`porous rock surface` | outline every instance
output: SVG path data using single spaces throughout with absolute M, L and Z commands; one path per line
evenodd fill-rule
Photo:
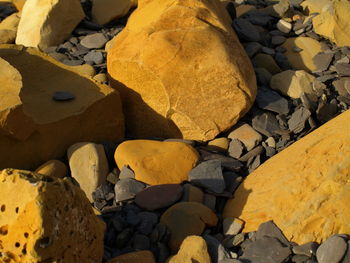
M 97 263 L 102 261 L 103 251 L 103 240 L 105 228 L 104 222 L 96 217 L 88 200 L 83 192 L 68 179 L 58 179 L 22 170 L 5 169 L 0 172 L 0 186 L 1 190 L 0 213 L 0 262 L 13 263 L 56 262 L 68 262 L 72 263 L 84 262 Z
M 75 142 L 84 141 L 89 141 L 93 142 L 107 140 L 115 141 L 124 138 L 124 122 L 119 93 L 105 85 L 101 85 L 84 76 L 72 71 L 70 67 L 64 65 L 32 48 L 25 48 L 13 45 L 0 45 L 0 81 L 1 85 L 0 96 L 0 169 L 12 167 L 23 169 L 35 169 L 46 161 L 63 156 L 67 148 Z M 74 95 L 75 99 L 67 101 L 53 101 L 53 95 L 59 91 L 64 91 Z
M 273 220 L 289 240 L 302 244 L 313 241 L 322 242 L 333 234 L 341 233 L 350 234 L 350 213 L 348 206 L 350 199 L 350 179 L 349 175 L 350 163 L 350 126 L 345 124 L 350 122 L 350 111 L 346 111 L 273 157 L 267 161 L 247 177 L 235 193 L 234 198 L 227 202 L 224 213 L 224 217 L 238 217 L 246 222 L 243 232 L 255 231 L 262 222 Z
M 162 137 L 182 137 L 186 139 L 207 140 L 213 139 L 217 134 L 230 128 L 249 110 L 253 103 L 256 93 L 256 87 L 255 76 L 251 64 L 231 26 L 231 19 L 219 1 L 211 0 L 190 1 L 156 0 L 152 1 L 140 0 L 137 8 L 129 18 L 126 28 L 116 38 L 114 44 L 108 51 L 107 66 L 113 85 L 119 83 L 123 85 L 119 90 L 123 99 L 123 105 L 127 121 L 128 132 L 134 136 L 139 137 L 157 136 Z

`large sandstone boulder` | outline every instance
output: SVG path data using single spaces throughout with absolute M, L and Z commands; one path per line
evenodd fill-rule
M 120 83 L 124 86 L 118 89 L 121 93 L 124 109 L 126 115 L 128 132 L 137 137 L 157 136 L 166 137 L 182 137 L 187 139 L 210 140 L 218 134 L 234 125 L 250 108 L 255 98 L 256 92 L 256 84 L 255 75 L 251 64 L 231 26 L 230 17 L 219 1 L 213 0 L 184 1 L 180 0 L 141 0 L 136 10 L 131 16 L 125 29 L 117 36 L 113 46 L 108 50 L 108 71 L 114 85 Z
M 23 8 L 20 22 L 18 28 L 16 44 L 23 45 L 29 47 L 36 47 L 43 49 L 60 44 L 71 34 L 74 29 L 84 17 L 85 15 L 81 5 L 80 0 L 27 0 Z
M 114 20 L 124 16 L 130 11 L 130 9 L 137 6 L 137 0 L 93 0 L 92 3 L 92 17 L 94 22 L 103 25 L 108 23 Z
M 238 217 L 245 221 L 245 232 L 257 230 L 260 224 L 272 219 L 289 240 L 299 243 L 314 241 L 321 242 L 333 234 L 341 233 L 350 234 L 350 212 L 349 208 L 350 198 L 350 111 L 347 111 L 300 140 L 273 157 L 248 176 L 235 193 L 235 197 L 227 202 L 223 217 Z
M 11 45 L 1 45 L 0 51 L 0 169 L 11 167 L 25 169 L 34 169 L 46 161 L 63 156 L 68 147 L 74 143 L 82 141 L 97 142 L 107 140 L 115 141 L 123 138 L 124 132 L 124 124 L 120 98 L 118 92 L 104 85 L 99 84 L 77 73 L 46 55 L 34 49 Z M 53 100 L 54 95 L 62 91 L 66 92 L 70 96 L 74 96 L 73 100 L 61 101 Z
M 20 14 L 18 13 L 13 13 L 13 14 L 4 19 L 0 24 L 0 44 L 9 44 L 14 43 L 16 38 L 18 25 L 20 20 Z
M 338 46 L 350 46 L 350 22 L 348 18 L 350 11 L 350 2 L 347 0 L 306 0 L 301 4 L 304 9 L 310 13 L 319 13 L 312 21 L 314 29 L 316 33 L 325 37 L 329 39 L 333 42 Z
M 37 262 L 67 262 L 71 263 L 88 262 L 101 263 L 104 249 L 103 244 L 105 225 L 102 220 L 96 217 L 91 206 L 84 193 L 68 179 L 58 179 L 22 170 L 5 169 L 0 174 L 0 187 L 1 191 L 0 212 L 0 262 L 18 263 Z

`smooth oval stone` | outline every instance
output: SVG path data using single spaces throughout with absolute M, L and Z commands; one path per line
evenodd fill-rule
M 53 100 L 58 101 L 69 101 L 75 99 L 75 96 L 69 92 L 63 91 L 57 91 L 59 92 L 55 92 L 53 96 Z
M 158 209 L 167 207 L 173 204 L 181 198 L 183 191 L 183 187 L 178 184 L 163 184 L 161 185 L 157 185 L 149 187 L 140 192 L 136 195 L 135 200 L 136 204 L 142 208 L 152 211 Z

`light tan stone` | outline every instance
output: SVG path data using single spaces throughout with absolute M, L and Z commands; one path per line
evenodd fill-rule
M 93 0 L 92 3 L 92 16 L 93 20 L 95 23 L 103 25 L 126 15 L 127 15 L 131 8 L 137 6 L 137 0 Z
M 128 125 L 128 132 L 137 138 L 153 136 L 202 140 L 206 141 L 212 139 L 219 133 L 232 127 L 251 107 L 256 95 L 256 84 L 255 75 L 250 62 L 231 26 L 230 17 L 219 1 L 213 0 L 184 1 L 176 0 L 155 0 L 151 1 L 141 0 L 137 8 L 129 18 L 126 28 L 116 36 L 115 43 L 108 52 L 107 66 L 112 85 L 119 82 L 125 86 L 120 90 L 123 100 L 123 105 Z
M 129 166 L 134 171 L 136 180 L 152 185 L 167 184 L 178 184 L 188 179 L 188 174 L 197 163 L 199 156 L 198 152 L 191 146 L 182 142 L 164 142 L 148 140 L 132 140 L 128 141 L 125 141 L 118 146 L 114 155 L 118 168 L 121 169 L 125 166 Z
M 271 220 L 280 228 L 289 240 L 302 244 L 312 241 L 322 242 L 330 236 L 339 233 L 350 234 L 350 210 L 348 209 L 350 201 L 350 126 L 346 124 L 350 123 L 350 111 L 348 110 L 290 146 L 267 161 L 248 176 L 235 193 L 235 197 L 227 202 L 224 212 L 224 217 L 238 217 L 246 222 L 244 232 L 256 231 L 261 223 Z
M 94 67 L 88 64 L 84 64 L 82 65 L 74 66 L 70 66 L 71 70 L 72 70 L 78 73 L 78 74 L 85 75 L 89 77 L 93 77 L 96 73 Z
M 206 226 L 215 226 L 218 220 L 217 217 L 209 208 L 202 204 L 194 202 L 181 202 L 172 206 L 163 213 L 160 220 L 161 224 L 167 226 L 171 233 L 169 242 L 168 244 L 173 252 L 177 251 L 185 238 L 192 235 L 201 235 Z
M 37 47 L 43 50 L 48 47 L 60 44 L 66 39 L 68 38 L 74 29 L 84 17 L 85 15 L 81 5 L 80 0 L 27 0 L 23 8 L 20 22 L 18 28 L 16 44 L 23 45 L 29 47 Z
M 67 174 L 68 170 L 66 165 L 62 162 L 58 160 L 51 160 L 38 167 L 35 171 L 35 172 L 41 174 L 53 177 L 60 178 L 64 178 Z
M 17 30 L 20 18 L 20 17 L 19 13 L 14 13 L 3 20 L 0 24 L 0 44 L 9 44 L 14 43 L 14 42 L 16 38 Z
M 101 83 L 103 83 L 107 81 L 108 81 L 107 76 L 107 75 L 103 73 L 100 73 L 96 75 L 92 78 L 95 80 Z
M 105 227 L 104 222 L 95 216 L 91 206 L 84 193 L 68 179 L 59 179 L 22 170 L 6 169 L 0 172 L 0 187 L 1 191 L 0 212 L 0 262 L 18 263 L 39 262 L 68 262 L 72 263 L 89 262 L 102 262 L 104 247 L 103 243 Z
M 24 5 L 26 1 L 27 0 L 12 0 L 13 5 L 17 8 L 18 11 L 22 11 Z
M 201 237 L 199 236 L 188 236 L 182 243 L 180 248 L 177 254 L 169 259 L 166 263 L 191 263 L 195 262 L 200 263 L 211 263 L 211 261 L 210 257 L 208 253 L 206 241 Z
M 226 152 L 228 150 L 229 144 L 229 139 L 225 137 L 219 137 L 221 138 L 217 138 L 208 142 L 208 147 L 213 150 L 215 151 Z
M 248 124 L 244 123 L 240 123 L 239 125 L 235 126 L 228 136 L 228 138 L 233 139 L 237 139 L 243 143 L 248 151 L 249 151 L 262 141 L 262 135 L 255 130 Z
M 106 179 L 109 172 L 109 168 L 103 145 L 99 144 L 89 143 L 85 142 L 81 142 L 75 144 L 68 148 L 67 153 L 70 168 L 72 177 L 77 180 L 81 188 L 86 194 L 88 198 L 91 202 L 93 201 L 92 194 L 102 183 L 106 182 Z
M 118 256 L 106 262 L 107 263 L 152 263 L 156 263 L 156 261 L 152 252 L 147 250 L 143 250 L 143 251 L 132 252 Z
M 46 161 L 62 157 L 70 145 L 80 141 L 117 141 L 122 139 L 124 135 L 124 123 L 119 93 L 107 86 L 99 84 L 86 77 L 72 71 L 70 67 L 63 65 L 52 58 L 32 48 L 27 48 L 11 45 L 0 45 L 0 52 L 1 61 L 0 68 L 0 123 L 0 169 L 11 167 L 33 170 Z M 52 97 L 56 91 L 66 91 L 76 96 L 74 100 L 62 102 L 54 101 Z
M 338 46 L 350 46 L 350 22 L 348 18 L 350 11 L 350 2 L 347 0 L 307 0 L 302 3 L 303 8 L 310 13 L 319 13 L 319 15 L 315 16 L 312 21 L 314 30 L 317 34 L 321 35 L 329 39 L 333 42 Z
M 287 56 L 288 60 L 295 70 L 303 70 L 311 72 L 316 70 L 317 68 L 313 61 L 313 57 L 318 53 L 322 51 L 322 47 L 320 43 L 314 39 L 307 37 L 299 37 L 295 38 L 288 38 L 282 46 L 286 49 L 285 55 Z M 298 52 L 294 51 L 295 47 L 302 49 L 302 50 Z
M 317 82 L 316 78 L 312 75 L 303 70 L 296 70 L 298 71 L 291 70 L 287 70 L 275 75 L 271 78 L 270 85 L 271 88 L 280 92 L 284 95 L 295 99 L 299 98 L 304 94 L 309 94 L 316 95 L 318 92 L 316 82 Z

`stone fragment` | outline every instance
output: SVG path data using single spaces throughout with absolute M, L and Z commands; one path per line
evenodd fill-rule
M 84 193 L 67 178 L 59 179 L 22 170 L 5 169 L 0 172 L 0 185 L 2 197 L 0 203 L 0 243 L 1 247 L 0 262 L 40 262 L 49 261 L 78 263 L 79 262 L 102 262 L 104 248 L 103 244 L 105 225 L 102 220 L 96 217 L 91 206 Z
M 316 252 L 317 261 L 320 263 L 336 263 L 341 262 L 341 260 L 344 256 L 346 252 L 347 248 L 347 243 L 342 237 L 335 235 L 330 237 L 327 240 L 319 246 Z
M 142 208 L 146 209 L 151 211 L 167 207 L 174 204 L 176 202 L 182 197 L 183 191 L 183 186 L 176 184 L 165 184 L 159 185 L 149 187 L 140 192 L 136 194 L 135 203 Z
M 199 188 L 188 183 L 184 185 L 184 190 L 182 198 L 183 203 L 184 202 L 193 202 L 202 203 L 204 199 L 204 195 L 203 191 Z
M 288 101 L 277 93 L 268 88 L 264 87 L 259 87 L 257 96 L 256 100 L 259 107 L 259 108 L 272 111 L 279 114 L 288 114 L 289 110 L 289 108 Z
M 225 182 L 223 177 L 221 165 L 221 161 L 217 160 L 210 160 L 201 163 L 192 169 L 189 174 L 189 181 L 196 185 L 197 185 L 215 193 L 222 193 L 225 188 Z
M 108 81 L 107 75 L 104 73 L 100 73 L 96 75 L 92 78 L 95 80 L 101 83 L 104 83 Z
M 103 63 L 104 59 L 102 52 L 93 50 L 83 57 L 83 58 L 86 63 L 90 63 L 97 64 L 97 65 Z
M 58 91 L 53 94 L 52 99 L 56 101 L 69 101 L 75 99 L 75 97 L 72 93 L 63 91 Z
M 147 250 L 142 250 L 140 251 L 132 252 L 121 255 L 111 259 L 106 262 L 107 263 L 133 263 L 137 262 L 148 263 L 156 263 L 156 261 L 152 252 Z
M 128 129 L 128 133 L 136 138 L 152 136 L 190 139 L 207 141 L 233 126 L 250 108 L 254 101 L 256 93 L 256 80 L 251 64 L 231 26 L 231 19 L 227 13 L 216 0 L 204 0 L 183 2 L 179 0 L 156 0 L 142 2 L 129 18 L 126 28 L 116 36 L 115 44 L 109 49 L 107 56 L 107 66 L 112 86 L 118 83 L 123 84 L 123 88 L 118 88 L 122 95 Z
M 179 142 L 164 142 L 148 140 L 133 140 L 131 141 L 125 141 L 117 147 L 114 157 L 119 169 L 126 165 L 127 165 L 135 172 L 135 179 L 150 185 L 167 184 L 175 184 L 180 183 L 188 179 L 188 174 L 196 164 L 199 156 L 196 150 L 191 146 L 185 143 Z
M 19 12 L 21 12 L 26 1 L 27 0 L 12 0 L 13 5 L 14 5 Z
M 334 55 L 332 52 L 323 52 L 319 53 L 313 57 L 313 61 L 316 67 L 316 71 L 319 72 L 325 71 L 328 70 L 329 66 L 331 63 L 333 59 Z
M 236 139 L 233 139 L 230 143 L 228 151 L 229 155 L 234 158 L 238 159 L 242 155 L 244 148 L 244 147 L 243 143 Z
M 186 237 L 182 243 L 180 248 L 177 254 L 171 257 L 167 262 L 168 263 L 190 263 L 194 262 L 201 263 L 210 263 L 212 262 L 208 253 L 207 245 L 205 240 L 202 237 L 198 236 L 193 235 Z
M 146 187 L 145 186 L 144 184 L 131 178 L 126 178 L 124 179 L 120 179 L 115 185 L 114 192 L 115 190 L 115 198 L 116 202 L 120 202 L 132 199 L 133 198 Z
M 62 157 L 69 146 L 80 141 L 118 141 L 124 137 L 124 120 L 119 93 L 107 86 L 99 84 L 63 65 L 52 58 L 34 49 L 11 45 L 2 45 L 0 49 L 0 78 L 1 88 L 0 97 L 4 99 L 0 101 L 0 149 L 6 149 L 6 151 L 0 150 L 0 168 L 15 167 L 23 169 L 35 169 L 44 162 Z M 53 94 L 63 89 L 68 92 L 75 95 L 75 100 L 64 102 L 57 102 L 52 99 Z
M 233 130 L 229 133 L 228 138 L 231 139 L 236 139 L 243 143 L 248 151 L 252 149 L 262 141 L 262 136 L 248 124 L 244 123 L 241 123 L 233 127 Z
M 293 68 L 297 70 L 303 70 L 311 72 L 315 71 L 317 68 L 313 60 L 313 59 L 318 53 L 322 51 L 322 47 L 319 41 L 308 37 L 301 36 L 296 38 L 288 38 L 286 42 L 282 45 L 286 50 L 285 54 Z M 299 53 L 294 51 L 296 47 L 300 49 Z
M 347 241 L 347 250 L 343 258 L 340 263 L 350 263 L 350 241 Z
M 17 30 L 20 18 L 20 14 L 18 13 L 13 13 L 13 14 L 7 17 L 3 20 L 1 21 L 0 26 L 0 44 L 11 44 L 15 42 L 16 37 L 17 33 Z
M 248 42 L 243 44 L 245 50 L 248 56 L 251 58 L 255 55 L 261 50 L 262 46 L 260 43 L 256 42 Z
M 240 5 L 236 7 L 236 13 L 237 17 L 239 17 L 251 11 L 257 10 L 255 9 L 257 8 L 253 5 L 248 5 L 242 4 L 244 5 Z
M 133 179 L 135 178 L 135 174 L 134 173 L 129 167 L 124 165 L 120 171 L 119 176 L 120 179 L 132 178 Z
M 16 40 L 16 44 L 31 47 L 37 47 L 43 50 L 48 47 L 60 44 L 66 39 L 68 38 L 74 29 L 85 16 L 81 4 L 79 0 L 54 0 L 50 1 L 46 0 L 27 0 L 23 8 L 20 21 L 18 26 L 18 30 Z
M 289 34 L 292 29 L 292 24 L 282 19 L 280 19 L 277 24 L 277 29 L 284 33 Z
M 217 138 L 208 142 L 208 148 L 210 148 L 212 150 L 222 152 L 226 152 L 228 150 L 229 144 L 229 139 L 225 137 L 219 137 L 221 138 Z
M 311 115 L 311 112 L 307 109 L 305 107 L 301 107 L 297 109 L 296 109 L 289 120 L 288 119 L 288 124 L 289 130 L 295 133 L 299 133 L 305 128 L 305 124 Z
M 177 251 L 185 238 L 191 235 L 201 235 L 206 225 L 207 226 L 215 226 L 218 220 L 215 214 L 208 208 L 202 204 L 197 203 L 193 202 L 182 202 L 174 205 L 165 211 L 161 217 L 160 222 L 168 227 L 171 233 L 169 244 L 169 246 L 173 251 Z
M 318 106 L 316 110 L 316 114 L 317 118 L 320 122 L 324 123 L 328 121 L 333 118 L 336 114 L 338 110 L 338 106 L 337 105 L 338 103 L 336 99 L 332 99 L 332 100 L 328 102 L 326 97 L 324 95 L 320 100 Z
M 261 86 L 269 86 L 270 81 L 272 77 L 272 74 L 264 68 L 260 68 L 258 67 L 254 69 L 256 74 L 257 79 L 257 83 Z M 258 92 L 259 94 L 259 89 Z
M 246 19 L 240 18 L 234 19 L 233 26 L 239 38 L 244 42 L 259 42 L 261 39 L 260 34 L 256 27 Z
M 206 242 L 208 249 L 209 255 L 211 259 L 211 263 L 221 263 L 223 262 L 230 257 L 228 253 L 227 253 L 225 249 L 221 244 L 218 239 L 208 234 L 204 234 L 203 237 Z
M 339 94 L 339 95 L 343 96 L 348 97 L 350 96 L 350 79 L 349 77 L 346 77 L 333 81 L 333 83 L 332 83 L 336 90 Z
M 223 221 L 223 234 L 226 235 L 236 235 L 240 233 L 243 228 L 244 224 L 245 223 L 241 220 L 237 218 L 225 218 Z
M 268 137 L 274 135 L 280 131 L 281 129 L 276 118 L 273 114 L 269 112 L 264 112 L 266 113 L 259 114 L 254 117 L 252 121 L 252 125 L 254 129 L 266 136 Z
M 108 40 L 103 33 L 96 33 L 85 36 L 81 41 L 80 44 L 84 47 L 90 49 L 96 49 L 103 48 L 107 42 Z
M 80 142 L 82 143 L 77 143 L 69 147 L 67 151 L 67 154 L 72 177 L 77 181 L 82 189 L 86 194 L 89 200 L 92 201 L 92 194 L 102 183 L 106 182 L 106 179 L 109 172 L 109 168 L 108 163 L 103 146 L 100 144 L 89 143 L 85 142 Z
M 304 255 L 309 257 L 317 255 L 316 254 L 316 252 L 319 246 L 319 244 L 315 242 L 309 242 L 302 245 L 298 245 L 293 247 L 292 250 L 294 254 L 300 255 Z
M 96 24 L 104 25 L 126 15 L 132 7 L 136 7 L 137 3 L 137 0 L 93 0 L 92 3 L 92 14 L 93 22 L 98 23 Z
M 264 68 L 268 71 L 273 75 L 278 73 L 282 71 L 281 70 L 280 68 L 276 63 L 276 62 L 272 56 L 271 55 L 263 54 L 259 54 L 255 56 L 252 61 L 254 66 L 255 67 Z
M 295 99 L 300 98 L 303 94 L 307 94 L 316 95 L 317 93 L 314 87 L 314 83 L 316 82 L 316 78 L 312 75 L 303 70 L 296 70 L 298 71 L 291 70 L 287 70 L 273 76 L 270 83 L 271 88 L 275 90 L 279 91 L 284 95 Z
M 267 161 L 247 177 L 235 192 L 235 197 L 227 202 L 224 213 L 224 217 L 237 217 L 245 221 L 244 232 L 255 231 L 262 222 L 273 220 L 282 231 L 288 240 L 301 244 L 308 242 L 322 242 L 333 234 L 342 233 L 350 233 L 349 222 L 350 215 L 347 208 L 350 200 L 349 190 L 349 180 L 348 170 L 350 166 L 349 156 L 350 152 L 350 127 L 343 124 L 348 122 L 350 118 L 350 111 L 346 111 L 290 146 Z
M 264 237 L 257 240 L 248 245 L 245 249 L 242 256 L 240 258 L 241 260 L 253 262 L 265 262 L 282 263 L 291 253 L 290 248 L 283 246 L 276 238 L 268 237 Z
M 345 0 L 334 1 L 328 0 L 321 1 L 313 0 L 306 0 L 301 4 L 304 9 L 308 10 L 310 14 L 313 13 L 319 13 L 312 20 L 313 28 L 316 33 L 329 39 L 333 42 L 338 46 L 350 46 L 350 23 L 347 17 L 350 12 L 350 3 Z
M 284 245 L 288 247 L 289 245 L 289 243 L 285 236 L 284 236 L 282 232 L 273 222 L 274 221 L 267 221 L 269 222 L 262 223 L 257 230 L 255 238 L 257 239 L 261 239 L 264 237 L 272 237 L 277 239 Z
M 282 36 L 272 36 L 271 40 L 271 44 L 277 46 L 278 46 L 284 43 L 287 39 L 286 37 Z
M 51 160 L 43 164 L 35 170 L 35 173 L 37 173 L 41 174 L 58 178 L 63 178 L 67 175 L 68 169 L 66 165 L 62 162 L 58 160 Z
M 346 63 L 337 63 L 335 66 L 336 72 L 341 76 L 350 76 L 350 64 Z

